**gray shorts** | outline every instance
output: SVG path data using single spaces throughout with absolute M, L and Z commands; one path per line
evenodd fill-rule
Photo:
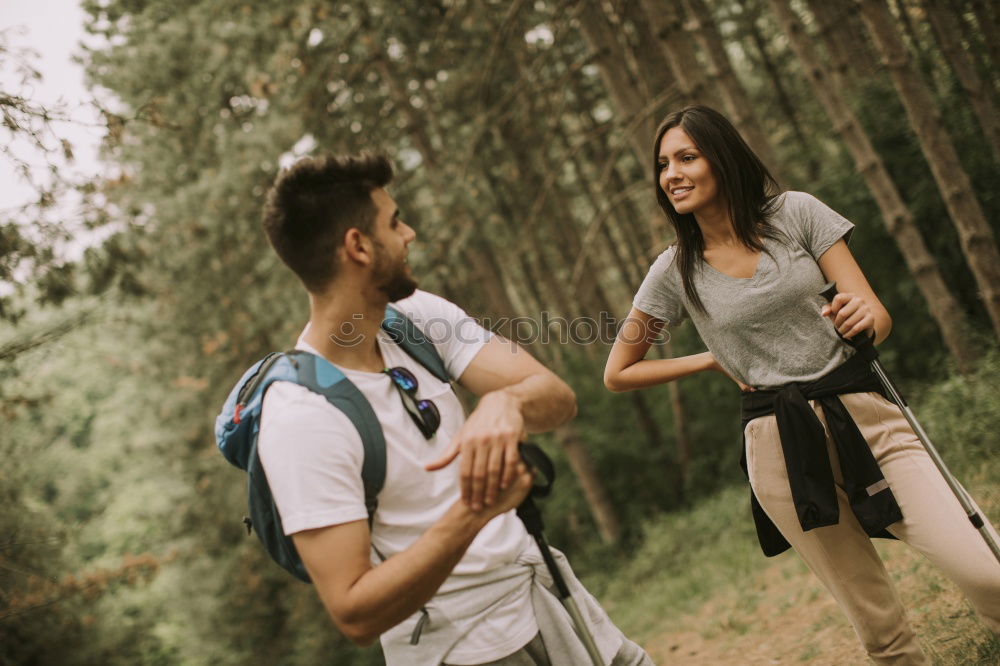
M 550 666 L 550 661 L 540 632 L 526 645 L 512 654 L 495 661 L 489 662 L 480 666 Z M 654 663 L 640 646 L 626 638 L 609 666 L 655 666 Z

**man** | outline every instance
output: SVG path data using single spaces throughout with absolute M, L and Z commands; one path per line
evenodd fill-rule
M 310 299 L 310 320 L 297 345 L 332 362 L 358 387 L 373 407 L 386 437 L 386 480 L 370 528 L 361 478 L 363 451 L 360 437 L 348 418 L 309 389 L 287 382 L 275 382 L 264 398 L 258 451 L 281 517 L 332 620 L 348 638 L 365 646 L 381 635 L 387 664 L 585 664 L 586 654 L 542 590 L 546 577 L 538 552 L 513 510 L 531 489 L 531 475 L 520 460 L 516 444 L 528 433 L 551 429 L 575 416 L 575 396 L 568 386 L 521 349 L 485 331 L 453 303 L 417 289 L 405 257 L 416 234 L 402 219 L 386 187 L 393 171 L 385 157 L 306 158 L 280 174 L 268 196 L 263 223 L 275 251 L 303 282 Z M 412 320 L 434 344 L 452 377 L 481 398 L 467 420 L 452 389 L 411 358 L 379 329 L 389 302 Z M 626 640 L 571 575 L 606 663 L 652 664 L 638 646 Z

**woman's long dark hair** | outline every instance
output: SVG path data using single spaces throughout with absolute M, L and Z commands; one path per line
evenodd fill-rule
M 657 202 L 675 230 L 677 242 L 677 259 L 685 293 L 690 303 L 703 314 L 707 312 L 692 281 L 692 275 L 702 259 L 704 248 L 704 239 L 693 213 L 678 214 L 659 184 L 660 162 L 659 153 L 661 141 L 668 130 L 679 126 L 686 133 L 709 163 L 718 186 L 718 193 L 727 203 L 737 238 L 748 248 L 763 252 L 762 238 L 779 238 L 779 234 L 767 220 L 777 207 L 779 186 L 765 166 L 723 114 L 704 106 L 689 106 L 666 116 L 657 130 L 653 148 L 653 176 Z

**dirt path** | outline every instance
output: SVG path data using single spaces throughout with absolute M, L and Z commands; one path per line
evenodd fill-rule
M 671 620 L 644 646 L 658 665 L 731 665 L 808 664 L 812 666 L 840 666 L 869 663 L 852 629 L 829 594 L 793 555 L 788 554 L 771 561 L 740 589 L 720 593 L 694 613 Z M 989 636 L 957 589 L 917 554 L 895 541 L 877 543 L 924 648 L 935 664 L 946 666 L 977 664 L 1000 664 L 998 640 Z

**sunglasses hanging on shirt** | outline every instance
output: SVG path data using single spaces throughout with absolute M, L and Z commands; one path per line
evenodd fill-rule
M 390 377 L 400 396 L 405 409 L 426 439 L 431 439 L 439 428 L 441 421 L 440 412 L 434 403 L 429 400 L 417 400 L 418 381 L 411 371 L 404 367 L 398 366 L 382 371 Z

